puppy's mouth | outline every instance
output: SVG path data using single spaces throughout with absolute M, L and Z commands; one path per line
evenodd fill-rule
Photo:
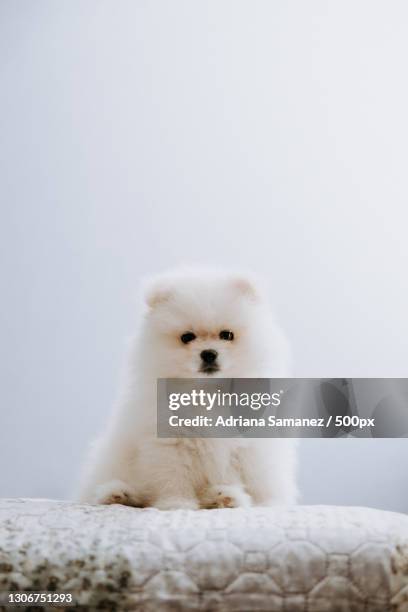
M 203 364 L 200 369 L 199 372 L 204 374 L 209 375 L 213 374 L 219 371 L 219 366 L 215 364 Z

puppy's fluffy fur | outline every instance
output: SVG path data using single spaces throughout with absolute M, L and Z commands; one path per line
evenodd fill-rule
M 284 377 L 289 375 L 288 352 L 286 341 L 274 321 L 258 286 L 247 277 L 220 273 L 186 271 L 155 278 L 146 290 L 147 310 L 139 333 L 133 344 L 127 384 L 106 432 L 95 446 L 85 471 L 80 497 L 82 501 L 94 503 L 120 503 L 137 506 L 152 506 L 164 510 L 180 508 L 193 509 L 294 503 L 296 496 L 295 473 L 295 455 L 293 441 L 285 439 L 159 439 L 156 435 L 156 378 L 223 377 Z M 214 364 L 205 364 L 201 356 L 204 350 L 216 351 L 218 355 Z M 196 337 L 185 344 L 181 341 L 181 335 L 191 331 Z M 219 338 L 222 330 L 233 332 L 233 340 Z

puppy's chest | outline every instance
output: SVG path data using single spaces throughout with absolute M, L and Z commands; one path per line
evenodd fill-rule
M 183 447 L 183 452 L 186 460 L 192 463 L 197 471 L 202 473 L 218 471 L 219 472 L 227 470 L 239 470 L 240 458 L 240 450 L 242 447 L 236 440 L 216 439 L 185 439 L 182 441 Z

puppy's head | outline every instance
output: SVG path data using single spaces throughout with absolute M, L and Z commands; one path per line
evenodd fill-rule
M 246 276 L 205 272 L 200 271 L 174 274 L 157 278 L 150 283 L 146 292 L 146 301 L 148 308 L 144 333 L 144 344 L 149 347 L 150 361 L 158 377 L 188 378 L 193 377 L 241 377 L 282 375 L 269 372 L 274 350 L 276 363 L 282 364 L 284 349 L 283 340 L 273 322 L 257 284 Z

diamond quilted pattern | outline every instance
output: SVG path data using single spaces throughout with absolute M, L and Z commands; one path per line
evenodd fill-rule
M 262 508 L 161 512 L 155 509 L 138 509 L 120 506 L 95 506 L 45 500 L 1 500 L 0 508 L 0 590 L 43 590 L 70 591 L 84 610 L 93 609 L 158 611 L 162 610 L 228 612 L 250 611 L 294 612 L 408 612 L 408 516 L 364 508 L 323 507 Z

